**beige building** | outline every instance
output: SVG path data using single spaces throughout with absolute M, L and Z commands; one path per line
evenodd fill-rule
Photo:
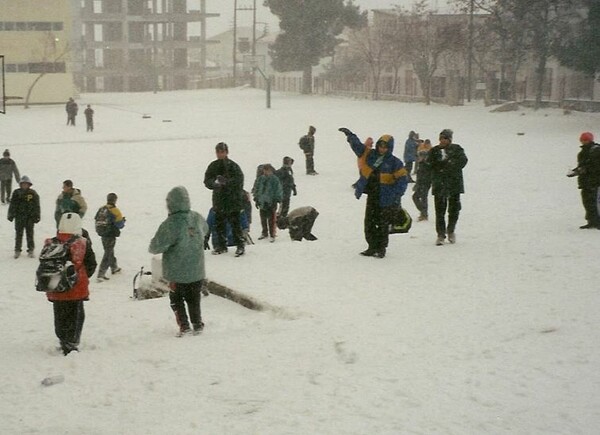
M 29 104 L 63 103 L 76 92 L 71 71 L 71 6 L 72 0 L 0 0 L 0 55 L 4 55 L 5 67 L 5 94 L 8 104 L 23 104 L 30 90 Z

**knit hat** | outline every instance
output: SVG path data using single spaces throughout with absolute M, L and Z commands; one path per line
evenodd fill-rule
M 116 194 L 114 193 L 109 193 L 107 196 L 107 203 L 114 205 L 116 202 L 118 198 Z
M 81 217 L 77 213 L 69 212 L 63 214 L 60 220 L 58 228 L 59 233 L 82 235 L 82 224 Z
M 453 131 L 450 129 L 445 129 L 440 132 L 439 136 L 446 139 L 452 140 L 453 136 Z
M 3 157 L 9 157 L 10 155 L 10 153 L 8 149 L 5 149 L 3 153 Z
M 294 159 L 288 156 L 287 156 L 283 158 L 283 164 L 286 165 L 292 165 L 294 163 Z
M 592 142 L 594 141 L 594 137 L 592 133 L 590 132 L 583 132 L 580 137 L 580 142 Z
M 19 183 L 19 184 L 28 183 L 31 187 L 32 183 L 29 177 L 25 175 L 23 175 L 20 180 Z

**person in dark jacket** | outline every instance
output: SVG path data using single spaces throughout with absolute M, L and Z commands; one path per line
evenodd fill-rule
M 592 133 L 588 132 L 584 132 L 580 136 L 581 149 L 577 156 L 578 166 L 572 170 L 566 175 L 570 177 L 578 176 L 578 186 L 581 191 L 581 196 L 585 214 L 586 224 L 580 226 L 581 229 L 600 228 L 600 144 L 594 142 L 594 137 Z
M 20 187 L 13 192 L 7 216 L 8 220 L 12 222 L 14 219 L 15 225 L 15 244 L 14 259 L 18 258 L 21 254 L 22 248 L 23 231 L 26 235 L 28 257 L 33 258 L 35 246 L 34 237 L 34 225 L 40 221 L 40 201 L 39 196 L 35 190 L 31 189 L 32 183 L 29 177 L 25 175 L 21 178 L 19 185 Z
M 64 356 L 74 351 L 78 351 L 83 326 L 85 318 L 84 301 L 89 300 L 89 278 L 94 272 L 97 264 L 94 253 L 88 239 L 84 236 L 79 215 L 75 213 L 64 213 L 59 222 L 57 238 L 64 243 L 71 240 L 70 253 L 70 260 L 74 265 L 77 276 L 77 281 L 73 288 L 64 292 L 46 292 L 47 298 L 53 304 L 55 333 L 59 340 Z M 45 244 L 50 243 L 51 239 L 46 239 Z
M 228 158 L 228 145 L 220 141 L 215 148 L 217 159 L 209 164 L 205 172 L 204 181 L 204 186 L 212 191 L 212 205 L 215 212 L 215 221 L 218 237 L 215 248 L 212 253 L 218 255 L 227 252 L 226 222 L 230 223 L 237 248 L 235 254 L 237 258 L 245 253 L 245 242 L 239 214 L 244 208 L 244 175 L 238 164 Z
M 281 205 L 280 216 L 286 216 L 289 211 L 291 195 L 297 196 L 297 191 L 294 179 L 293 168 L 294 159 L 287 156 L 283 158 L 283 163 L 281 168 L 274 172 L 279 179 L 282 186 L 283 197 Z
M 314 136 L 316 132 L 316 128 L 311 125 L 309 128 L 308 133 L 300 138 L 299 145 L 303 152 L 305 156 L 306 168 L 306 173 L 309 175 L 318 175 L 314 168 L 315 137 Z
M 390 135 L 383 135 L 377 141 L 374 148 L 365 146 L 356 135 L 346 128 L 342 128 L 338 130 L 345 134 L 350 147 L 357 157 L 360 176 L 359 180 L 354 184 L 356 198 L 359 199 L 363 193 L 368 194 L 364 222 L 364 234 L 369 247 L 360 255 L 381 258 L 385 257 L 389 239 L 389 229 L 393 213 L 401 204 L 401 198 L 407 188 L 407 172 L 402 161 L 393 155 L 394 145 L 394 138 Z
M 187 189 L 182 186 L 177 186 L 169 192 L 166 199 L 168 212 L 168 218 L 162 222 L 151 241 L 149 247 L 149 252 L 153 254 L 162 254 L 162 270 L 164 279 L 168 281 L 170 290 L 169 296 L 171 308 L 174 312 L 179 329 L 178 336 L 190 333 L 200 333 L 204 327 L 201 316 L 200 301 L 200 294 L 205 276 L 204 247 L 204 241 L 208 231 L 208 225 L 203 216 L 191 209 L 190 199 Z M 193 328 L 193 332 L 190 326 L 190 321 Z
M 436 245 L 443 245 L 447 235 L 449 243 L 456 243 L 455 229 L 461 208 L 460 195 L 464 192 L 463 169 L 466 165 L 468 160 L 463 148 L 459 145 L 452 142 L 453 132 L 449 129 L 443 129 L 439 135 L 439 144 L 432 148 L 426 160 L 431 169 L 432 183 L 432 192 L 434 199 L 436 218 L 436 230 L 437 234 Z M 446 210 L 448 214 L 448 222 L 446 226 Z
M 407 140 L 405 141 L 404 156 L 404 163 L 407 171 L 408 179 L 409 184 L 414 182 L 412 176 L 413 166 L 417 159 L 417 151 L 419 135 L 415 131 L 410 131 Z
M 19 183 L 20 175 L 16 163 L 10 156 L 10 151 L 5 148 L 2 159 L 0 157 L 0 196 L 2 204 L 5 204 L 9 202 L 12 189 L 12 181 L 13 175 L 16 182 Z
M 86 131 L 93 132 L 94 126 L 93 118 L 94 114 L 94 110 L 90 107 L 92 106 L 88 104 L 85 110 L 84 109 L 84 114 L 86 118 Z
M 116 194 L 111 192 L 107 196 L 107 204 L 99 209 L 95 217 L 96 222 L 99 216 L 105 208 L 108 212 L 108 221 L 105 230 L 100 234 L 102 243 L 104 250 L 104 254 L 101 261 L 96 281 L 101 282 L 109 279 L 106 275 L 109 268 L 113 275 L 121 272 L 121 268 L 119 267 L 114 253 L 117 239 L 120 235 L 121 231 L 124 227 L 126 220 L 119 208 L 115 205 L 118 198 Z
M 413 201 L 420 214 L 417 221 L 423 221 L 428 220 L 428 195 L 431 185 L 431 170 L 426 161 L 428 155 L 431 148 L 431 141 L 428 139 L 419 144 L 417 151 L 417 165 L 416 172 L 417 178 L 413 190 Z
M 55 210 L 55 219 L 58 227 L 61 217 L 64 213 L 71 212 L 78 213 L 81 218 L 83 218 L 87 210 L 87 204 L 79 189 L 73 187 L 73 183 L 72 180 L 65 180 L 63 183 L 62 191 L 57 198 Z
M 301 241 L 304 239 L 311 241 L 317 240 L 317 237 L 312 234 L 312 229 L 315 221 L 319 214 L 315 208 L 310 206 L 303 206 L 305 207 L 294 208 L 289 214 L 285 216 L 280 215 L 277 219 L 277 225 L 281 230 L 289 229 L 290 238 L 294 241 Z
M 78 104 L 74 101 L 72 97 L 71 97 L 66 104 L 65 109 L 67 113 L 67 125 L 70 125 L 75 126 L 76 124 L 76 117 L 78 113 Z

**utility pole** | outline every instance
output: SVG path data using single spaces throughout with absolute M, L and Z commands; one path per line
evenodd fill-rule
M 468 31 L 469 35 L 468 46 L 467 72 L 467 98 L 468 102 L 471 102 L 472 80 L 473 41 L 474 33 L 474 22 L 473 24 L 474 16 L 474 0 L 470 0 L 469 15 L 469 24 Z
M 237 83 L 237 73 L 236 69 L 237 57 L 237 11 L 238 9 L 237 4 L 237 0 L 234 0 L 234 7 L 233 30 L 233 61 L 232 68 L 233 86 L 235 87 Z

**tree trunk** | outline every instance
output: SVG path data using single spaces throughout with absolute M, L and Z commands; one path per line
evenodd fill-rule
M 301 93 L 304 94 L 312 94 L 312 66 L 307 66 L 303 71 L 302 85 L 302 89 Z
M 29 107 L 29 102 L 32 91 L 41 78 L 47 74 L 44 72 L 37 76 L 28 89 L 24 104 L 24 109 L 28 109 Z
M 542 104 L 543 91 L 545 79 L 546 61 L 547 60 L 546 56 L 542 55 L 539 59 L 538 64 L 536 68 L 536 89 L 535 102 L 534 109 L 537 110 L 541 108 Z

